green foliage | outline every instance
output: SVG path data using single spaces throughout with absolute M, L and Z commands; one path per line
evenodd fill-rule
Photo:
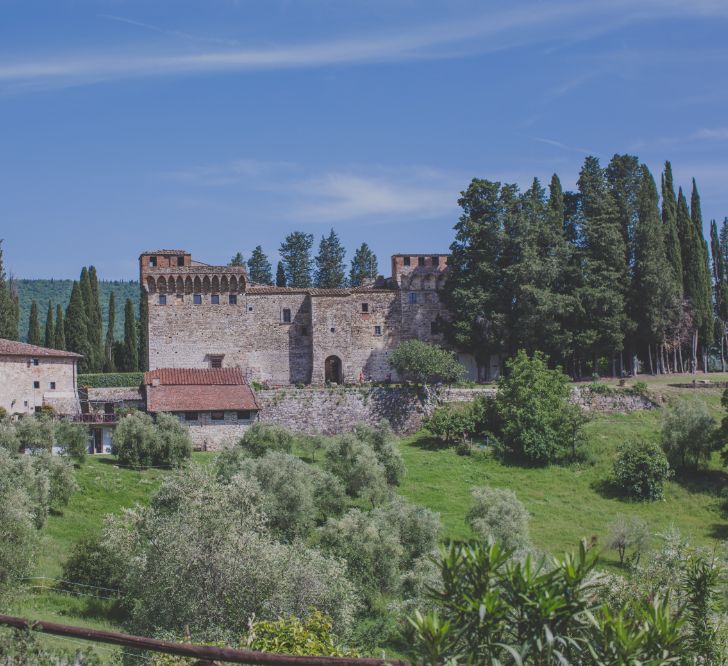
M 708 462 L 715 447 L 716 440 L 715 435 L 716 425 L 703 402 L 682 399 L 677 401 L 667 410 L 663 423 L 661 435 L 661 445 L 672 468 L 677 469 L 698 468 Z
M 356 287 L 361 285 L 364 280 L 377 278 L 378 272 L 378 265 L 376 256 L 365 242 L 357 249 L 351 262 L 351 266 L 349 276 L 349 283 L 351 287 Z
M 247 429 L 238 444 L 246 453 L 254 457 L 263 457 L 266 453 L 274 451 L 286 453 L 292 453 L 294 439 L 292 433 L 284 428 L 276 425 L 256 422 Z
M 34 300 L 31 305 L 28 328 L 27 339 L 28 343 L 34 345 L 38 346 L 42 345 L 37 303 Z
M 399 343 L 391 355 L 390 360 L 391 367 L 404 379 L 422 384 L 442 382 L 455 383 L 465 375 L 465 368 L 455 358 L 452 354 L 437 346 L 428 344 L 418 340 L 413 339 Z
M 18 420 L 15 427 L 17 436 L 20 442 L 21 446 L 31 451 L 38 451 L 42 450 L 50 452 L 54 442 L 54 421 L 45 415 L 32 415 L 25 415 Z
M 374 428 L 361 423 L 355 426 L 354 433 L 357 438 L 370 446 L 385 469 L 386 482 L 390 485 L 400 485 L 405 475 L 405 466 L 394 434 L 388 422 L 383 420 Z
M 46 318 L 44 340 L 43 345 L 48 348 L 53 348 L 55 343 L 55 328 L 53 320 L 53 316 L 54 310 L 51 302 L 49 300 Z
M 191 456 L 192 444 L 188 430 L 181 425 L 176 417 L 170 414 L 158 414 L 156 423 L 147 413 L 133 412 L 121 419 L 113 435 L 113 452 L 121 463 L 134 467 L 163 466 L 179 466 Z
M 606 543 L 606 548 L 617 551 L 620 565 L 624 565 L 627 553 L 631 551 L 630 558 L 632 562 L 638 562 L 641 555 L 644 551 L 646 547 L 649 535 L 647 524 L 641 518 L 633 516 L 629 521 L 624 515 L 620 514 L 610 527 Z
M 277 264 L 276 277 L 276 286 L 281 287 L 287 287 L 287 279 L 285 270 L 283 262 L 279 261 Z
M 248 276 L 251 282 L 264 285 L 273 285 L 272 268 L 267 256 L 263 253 L 262 246 L 258 245 L 253 250 L 250 258 L 247 263 L 248 269 Z
M 116 367 L 114 355 L 114 344 L 115 340 L 114 333 L 116 313 L 115 298 L 115 293 L 112 291 L 109 301 L 107 317 L 107 324 L 106 335 L 104 343 L 103 360 L 103 371 L 106 373 L 112 373 L 116 371 Z
M 328 237 L 322 236 L 319 246 L 319 251 L 315 259 L 314 285 L 319 288 L 340 288 L 345 286 L 346 280 L 344 262 L 346 251 L 332 227 Z
M 77 380 L 77 385 L 83 387 L 95 388 L 114 387 L 139 387 L 143 382 L 144 373 L 140 372 L 112 372 L 114 373 L 92 374 L 79 374 Z
M 41 642 L 33 631 L 24 631 L 13 629 L 0 628 L 0 653 L 4 658 L 4 663 L 13 666 L 101 666 L 102 662 L 94 650 L 89 647 L 80 647 L 68 650 L 56 647 L 52 648 L 47 647 L 45 642 Z
M 475 488 L 472 492 L 472 503 L 466 517 L 466 521 L 473 531 L 484 541 L 496 542 L 501 543 L 506 549 L 517 549 L 527 547 L 529 543 L 529 515 L 523 504 L 517 499 L 516 495 L 512 490 L 495 488 L 484 486 Z
M 127 299 L 124 309 L 124 332 L 122 362 L 118 366 L 119 370 L 126 372 L 135 372 L 139 371 L 138 325 L 132 299 Z
M 70 458 L 79 465 L 84 463 L 88 447 L 88 441 L 89 435 L 87 427 L 82 424 L 70 422 L 71 421 L 63 420 L 56 424 L 54 435 L 56 445 L 62 448 L 63 454 Z
M 387 493 L 386 471 L 384 465 L 380 461 L 372 448 L 352 435 L 343 435 L 330 441 L 325 453 L 324 468 L 342 481 L 348 496 L 366 498 L 374 505 L 382 501 Z
M 8 281 L 4 265 L 2 243 L 0 239 L 0 338 L 4 339 L 15 340 L 19 340 L 19 304 L 16 290 L 17 286 L 13 280 Z M 27 330 L 24 325 L 22 330 Z
M 279 248 L 279 253 L 282 259 L 285 272 L 285 284 L 280 286 L 307 288 L 312 286 L 312 261 L 310 253 L 313 245 L 313 235 L 297 231 L 289 234 Z
M 652 501 L 662 499 L 664 481 L 671 476 L 670 465 L 666 456 L 658 444 L 647 440 L 635 439 L 623 445 L 614 463 L 613 472 L 614 481 L 624 494 L 634 499 Z
M 120 583 L 118 576 L 121 565 L 114 552 L 110 549 L 100 533 L 86 536 L 75 542 L 68 557 L 63 566 L 63 581 L 59 582 L 59 587 L 74 592 L 78 592 L 78 585 L 69 584 L 74 583 L 93 588 L 104 588 L 106 594 L 103 596 L 111 596 Z
M 245 261 L 243 256 L 241 252 L 237 252 L 231 259 L 228 263 L 228 266 L 240 267 L 245 265 Z
M 521 460 L 538 464 L 544 464 L 576 457 L 584 421 L 580 408 L 569 401 L 570 389 L 568 377 L 558 369 L 549 370 L 545 357 L 538 352 L 530 358 L 521 350 L 515 358 L 508 362 L 508 373 L 499 379 L 495 405 L 500 428 L 496 433 L 507 453 Z
M 475 430 L 475 416 L 472 408 L 452 405 L 440 405 L 428 416 L 423 421 L 423 427 L 434 437 L 442 442 L 445 446 L 450 446 L 471 436 Z
M 83 356 L 78 365 L 80 372 L 86 372 L 93 369 L 93 358 L 88 336 L 88 322 L 81 288 L 78 282 L 74 282 L 69 303 L 66 310 L 65 323 L 65 341 L 66 349 L 77 353 Z

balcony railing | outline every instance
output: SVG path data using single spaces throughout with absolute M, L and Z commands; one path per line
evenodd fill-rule
M 88 413 L 84 414 L 79 414 L 74 416 L 72 421 L 87 424 L 113 424 L 118 423 L 120 417 L 116 414 L 96 413 Z

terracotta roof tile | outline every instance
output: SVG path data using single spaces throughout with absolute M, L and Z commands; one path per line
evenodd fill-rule
M 154 380 L 159 380 L 159 385 L 176 386 L 188 385 L 201 386 L 236 385 L 247 385 L 241 368 L 227 368 L 161 368 L 146 372 L 144 376 L 144 384 L 149 385 L 153 384 Z
M 73 352 L 53 349 L 5 339 L 0 339 L 0 355 L 46 357 L 69 358 L 82 358 L 82 356 Z
M 171 385 L 147 386 L 147 411 L 154 413 L 163 412 L 216 411 L 259 410 L 253 391 L 244 383 L 243 385 Z

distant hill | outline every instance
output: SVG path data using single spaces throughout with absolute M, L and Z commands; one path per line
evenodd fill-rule
M 38 304 L 41 335 L 44 336 L 46 315 L 49 300 L 53 303 L 55 316 L 55 306 L 59 303 L 63 306 L 64 314 L 69 301 L 73 282 L 72 280 L 34 279 L 20 279 L 16 281 L 20 305 L 20 332 L 21 340 L 26 340 L 30 308 L 34 299 Z M 124 305 L 127 298 L 131 298 L 138 314 L 139 294 L 139 283 L 135 281 L 99 281 L 100 295 L 103 323 L 103 334 L 105 335 L 107 324 L 108 303 L 112 290 L 116 295 L 115 338 L 119 340 L 123 338 L 123 327 Z

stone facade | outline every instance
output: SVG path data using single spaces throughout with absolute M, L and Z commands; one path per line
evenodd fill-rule
M 239 419 L 237 411 L 225 411 L 223 420 L 213 420 L 211 412 L 198 412 L 196 421 L 188 421 L 184 413 L 177 414 L 180 422 L 188 428 L 192 441 L 194 450 L 211 451 L 216 451 L 233 444 L 242 437 L 245 431 L 257 418 L 257 413 L 252 413 L 249 419 Z
M 447 315 L 438 298 L 447 273 L 447 257 L 443 255 L 395 255 L 392 259 L 392 276 L 355 289 L 310 289 L 280 288 L 250 284 L 243 267 L 214 267 L 193 261 L 190 254 L 172 249 L 143 253 L 140 258 L 140 281 L 148 306 L 149 369 L 170 368 L 237 367 L 244 370 L 248 379 L 279 385 L 297 384 L 356 383 L 362 378 L 378 381 L 397 379 L 389 364 L 389 356 L 400 341 L 415 338 L 428 342 L 443 343 L 437 323 Z
M 37 411 L 44 406 L 52 407 L 58 414 L 74 415 L 79 413 L 79 402 L 76 387 L 77 363 L 78 355 L 51 350 L 22 343 L 2 340 L 0 345 L 0 405 L 10 414 L 25 414 Z

